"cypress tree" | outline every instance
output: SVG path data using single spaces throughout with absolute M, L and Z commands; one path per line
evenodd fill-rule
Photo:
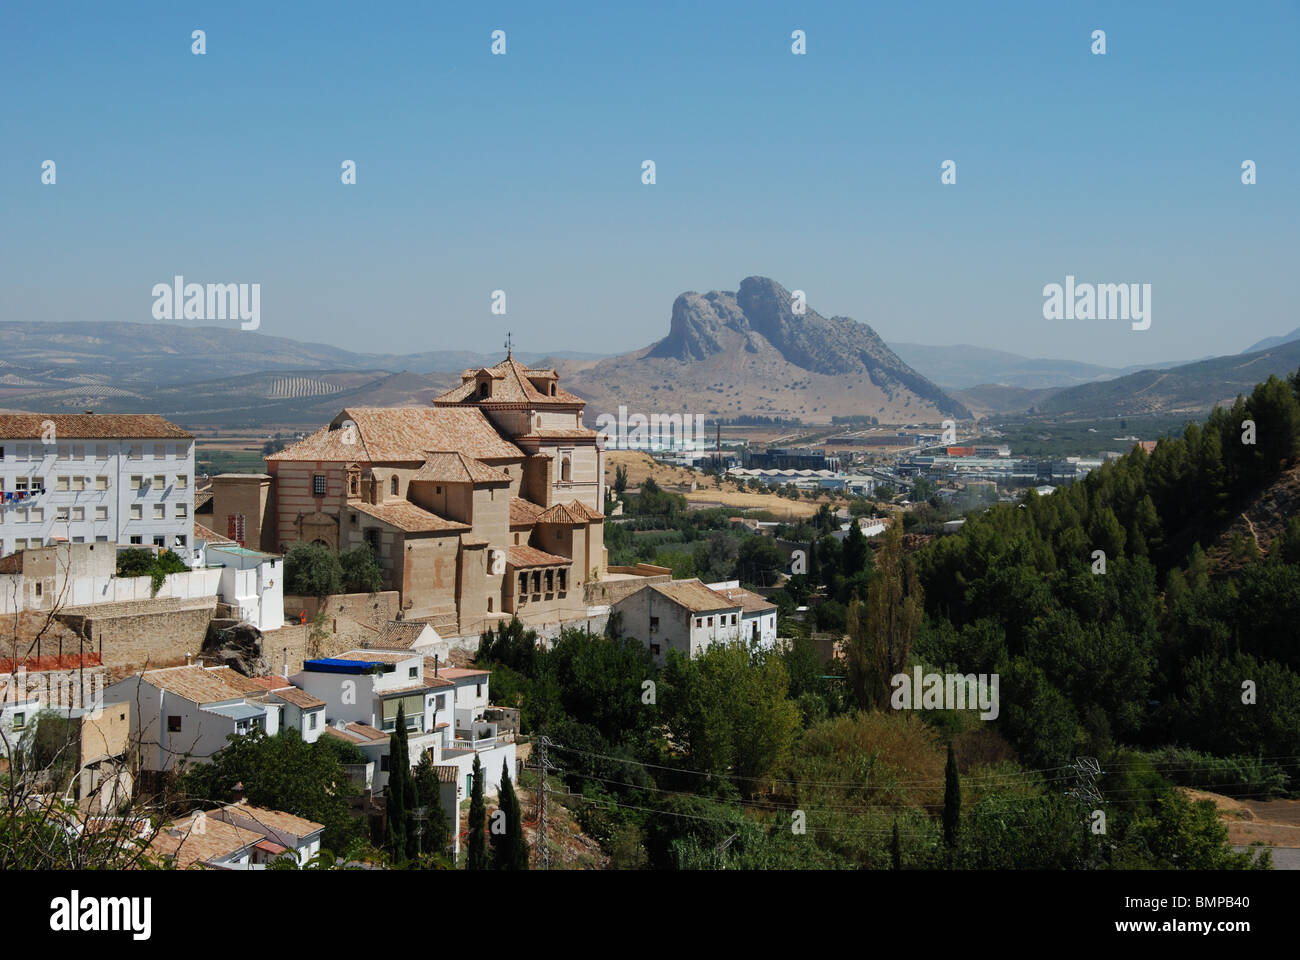
M 406 835 L 408 820 L 407 802 L 409 795 L 407 783 L 410 779 L 408 747 L 406 743 L 404 706 L 399 705 L 395 728 L 390 737 L 389 764 L 389 776 L 385 791 L 385 813 L 386 817 L 385 838 L 385 847 L 393 858 L 401 860 L 407 856 L 408 839 Z
M 488 857 L 484 832 L 486 810 L 483 795 L 483 773 L 477 753 L 474 758 L 472 770 L 472 788 L 469 812 L 466 870 L 488 870 Z
M 450 840 L 446 815 L 441 803 L 441 786 L 430 754 L 426 752 L 422 756 L 416 768 L 414 777 L 419 808 L 423 811 L 420 835 L 420 852 L 444 855 Z
M 891 868 L 894 870 L 902 870 L 902 856 L 900 835 L 896 818 L 893 823 L 890 849 L 891 859 Z
M 504 833 L 491 834 L 492 852 L 492 868 L 500 870 L 527 870 L 529 849 L 523 832 L 521 807 L 510 777 L 507 761 L 503 757 L 503 766 L 498 808 L 504 813 Z
M 947 760 L 945 770 L 945 786 L 943 816 L 943 829 L 945 845 L 951 850 L 956 847 L 958 840 L 961 805 L 960 785 L 954 749 L 951 741 L 948 745 Z

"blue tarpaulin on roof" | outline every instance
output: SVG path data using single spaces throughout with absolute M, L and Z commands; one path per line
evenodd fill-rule
M 383 665 L 382 661 L 370 661 L 330 658 L 322 658 L 304 661 L 304 669 L 315 672 L 336 673 L 362 673 Z

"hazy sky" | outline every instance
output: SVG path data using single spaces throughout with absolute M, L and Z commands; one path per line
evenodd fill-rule
M 762 274 L 805 292 L 812 308 L 869 323 L 888 341 L 963 343 L 1119 365 L 1228 353 L 1300 325 L 1294 288 L 1300 242 L 1300 6 L 1294 2 L 1216 3 L 515 3 L 9 3 L 0 8 L 0 319 L 152 321 L 151 287 L 182 273 L 188 281 L 261 283 L 261 331 L 361 350 L 497 349 L 509 328 L 523 350 L 627 351 L 665 335 L 674 297 L 685 290 L 734 289 L 745 275 Z M 1135 333 L 1125 321 L 1044 321 L 1042 287 L 1069 274 L 1082 281 L 1152 283 L 1152 328 Z M 507 317 L 490 313 L 490 293 L 507 291 Z M 506 30 L 507 55 L 490 55 L 492 30 Z M 1258 184 L 1241 185 L 1241 161 L 1256 161 Z M 1090 54 L 1092 30 L 1106 30 L 1106 56 Z M 791 54 L 792 30 L 807 31 L 807 55 Z M 957 161 L 957 184 L 940 184 L 941 162 Z M 342 161 L 357 162 L 357 185 L 340 184 Z M 57 162 L 57 184 L 41 185 L 41 162 Z M 194 28 L 206 30 L 207 54 L 190 53 Z M 656 161 L 657 184 L 641 184 L 644 159 Z

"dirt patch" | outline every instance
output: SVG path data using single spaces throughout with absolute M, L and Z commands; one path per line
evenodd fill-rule
M 1227 826 L 1230 843 L 1243 846 L 1258 842 L 1271 846 L 1287 848 L 1300 848 L 1300 801 L 1279 799 L 1263 801 L 1253 800 L 1238 800 L 1219 794 L 1187 788 L 1179 788 L 1192 801 L 1209 800 L 1215 804 L 1219 817 Z

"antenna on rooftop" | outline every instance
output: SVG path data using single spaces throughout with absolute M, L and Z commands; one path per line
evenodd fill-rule
M 508 331 L 504 346 L 507 348 L 507 358 L 508 360 L 512 358 L 512 334 Z

